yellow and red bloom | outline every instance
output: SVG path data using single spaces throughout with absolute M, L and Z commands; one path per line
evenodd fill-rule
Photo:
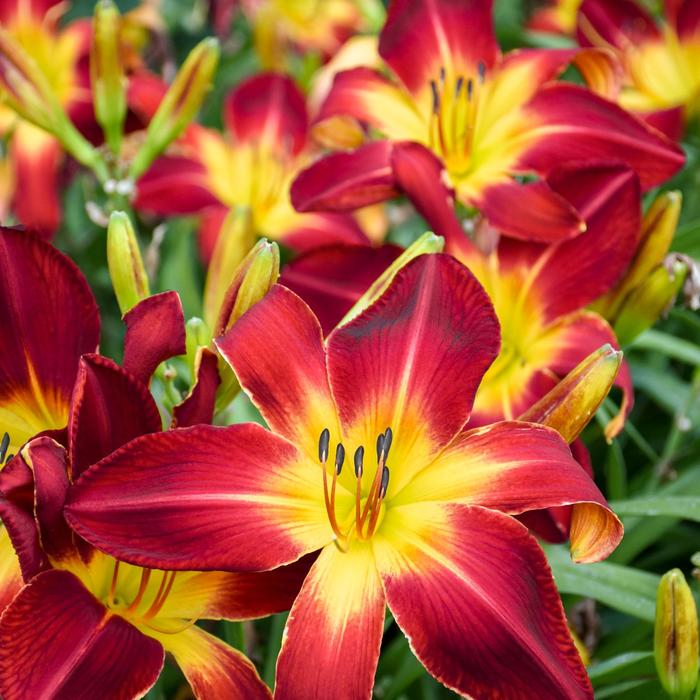
M 495 227 L 513 237 L 550 241 L 573 237 L 585 228 L 579 213 L 546 185 L 546 176 L 553 168 L 566 162 L 594 158 L 616 158 L 628 163 L 638 174 L 644 190 L 665 181 L 683 165 L 683 153 L 662 135 L 616 105 L 581 86 L 554 80 L 569 63 L 575 63 L 598 91 L 611 92 L 613 81 L 609 54 L 592 50 L 519 50 L 502 56 L 494 35 L 490 2 L 393 0 L 379 40 L 379 52 L 398 80 L 391 80 L 375 70 L 359 68 L 339 73 L 318 117 L 324 140 L 333 146 L 333 129 L 324 128 L 324 120 L 345 117 L 338 125 L 338 143 L 347 142 L 348 130 L 367 124 L 387 139 L 367 145 L 350 154 L 335 154 L 304 171 L 291 188 L 293 201 L 300 211 L 345 210 L 395 194 L 393 144 L 411 141 L 436 154 L 444 165 L 446 178 L 461 203 L 480 209 Z
M 533 30 L 550 33 L 569 35 L 574 35 L 576 28 L 578 11 L 583 0 L 548 0 L 545 6 L 536 10 L 528 23 L 528 27 Z
M 665 3 L 666 10 L 664 20 L 660 26 L 642 5 L 632 0 L 584 0 L 579 11 L 577 29 L 578 41 L 584 45 L 600 46 L 613 50 L 619 59 L 622 68 L 623 80 L 618 99 L 621 106 L 641 116 L 649 123 L 674 138 L 681 138 L 686 122 L 700 116 L 700 2 L 696 0 L 683 0 Z
M 78 127 L 94 136 L 96 126 L 92 110 L 88 63 L 90 39 L 90 22 L 83 20 L 75 21 L 60 29 L 57 23 L 68 4 L 54 0 L 7 0 L 0 9 L 0 23 L 3 33 L 29 55 L 44 76 L 58 101 Z M 19 116 L 4 104 L 0 109 L 0 132 L 10 140 L 9 159 L 13 185 L 8 192 L 14 212 L 22 223 L 41 232 L 49 238 L 60 222 L 60 206 L 57 192 L 59 171 L 63 155 L 61 147 L 56 139 Z M 10 202 L 0 203 L 0 209 L 8 208 Z M 4 60 L 0 56 L 0 72 Z
M 336 241 L 367 241 L 366 237 L 351 217 L 337 214 L 300 214 L 294 210 L 289 200 L 289 185 L 296 172 L 309 159 L 307 138 L 308 120 L 303 96 L 290 77 L 269 73 L 256 76 L 241 83 L 225 100 L 223 117 L 227 128 L 227 134 L 192 124 L 171 155 L 160 158 L 139 181 L 135 206 L 140 209 L 166 215 L 202 212 L 205 216 L 200 233 L 201 248 L 206 259 L 210 257 L 227 212 L 232 209 L 246 212 L 250 219 L 251 247 L 256 235 L 282 241 L 295 248 L 302 249 Z
M 218 341 L 219 347 L 272 430 L 248 423 L 221 428 L 203 426 L 140 438 L 91 469 L 74 486 L 65 511 L 72 526 L 96 546 L 137 565 L 253 571 L 270 569 L 321 549 L 292 608 L 277 668 L 276 697 L 358 698 L 371 695 L 386 603 L 424 666 L 445 685 L 474 697 L 592 697 L 588 679 L 568 632 L 562 608 L 544 556 L 525 528 L 510 516 L 553 505 L 573 504 L 572 552 L 578 562 L 605 558 L 621 538 L 621 525 L 555 431 L 535 424 L 507 422 L 465 431 L 477 385 L 499 350 L 498 324 L 489 300 L 473 276 L 449 255 L 422 255 L 399 271 L 384 296 L 323 342 L 320 325 L 305 302 L 278 284 Z

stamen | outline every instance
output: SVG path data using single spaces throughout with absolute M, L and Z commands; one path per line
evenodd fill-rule
M 0 443 L 0 463 L 4 462 L 10 442 L 10 437 L 8 433 L 9 432 L 5 432 Z
M 146 627 L 163 634 L 177 634 L 182 632 L 188 629 L 194 625 L 198 621 L 198 616 L 189 620 L 179 627 L 172 629 L 165 629 L 158 626 L 152 624 L 144 623 Z
M 151 573 L 151 569 L 143 569 L 142 571 L 140 585 L 136 596 L 125 612 L 132 612 L 137 609 L 143 598 L 147 588 Z
M 371 537 L 375 530 L 381 508 L 381 502 L 385 495 L 388 486 L 389 476 L 389 469 L 385 466 L 384 466 L 381 473 L 381 481 L 377 497 L 373 506 L 372 514 L 367 529 L 366 537 Z
M 120 560 L 115 560 L 115 564 L 112 579 L 108 596 L 108 603 L 109 607 L 114 605 L 114 599 L 118 577 L 119 572 Z
M 361 446 L 356 449 L 354 456 L 354 462 L 356 481 L 355 517 L 356 526 L 360 523 L 361 515 L 361 496 L 362 494 L 361 483 L 363 472 L 363 467 L 364 447 Z
M 321 463 L 325 464 L 328 458 L 329 450 L 330 433 L 328 428 L 324 428 L 319 438 L 319 459 Z
M 345 459 L 345 450 L 343 444 L 339 443 L 336 448 L 335 461 L 335 467 L 337 475 L 340 475 Z
M 455 90 L 455 98 L 458 99 L 463 85 L 464 84 L 464 80 L 463 76 L 459 76 L 456 83 Z
M 393 432 L 389 426 L 384 433 L 383 448 L 383 460 L 385 464 L 392 443 L 393 437 Z
M 363 472 L 364 447 L 360 446 L 356 450 L 354 454 L 354 464 L 355 474 L 356 478 L 361 479 Z
M 159 613 L 171 591 L 177 574 L 177 571 L 168 572 L 163 570 L 163 575 L 160 586 L 150 607 L 143 616 L 142 620 L 147 620 L 153 618 Z
M 377 438 L 376 448 L 377 456 L 377 460 L 380 460 L 383 452 L 384 446 L 385 434 L 380 434 Z
M 435 115 L 439 112 L 440 104 L 440 98 L 438 89 L 437 84 L 434 80 L 430 80 L 430 85 L 432 93 L 432 110 Z
M 338 525 L 335 513 L 335 496 L 337 477 L 339 473 L 338 468 L 334 469 L 332 486 L 329 494 L 328 477 L 326 467 L 328 457 L 330 436 L 329 430 L 326 427 L 322 432 L 319 439 L 319 457 L 322 467 L 322 471 L 324 495 L 324 500 L 330 525 L 337 538 L 344 539 L 344 536 Z M 344 449 L 340 444 L 342 451 L 344 457 Z M 336 452 L 336 461 L 338 456 L 338 452 Z
M 479 81 L 483 84 L 483 83 L 485 79 L 486 67 L 484 62 L 483 61 L 479 61 L 477 65 L 477 69 Z
M 385 466 L 383 469 L 382 474 L 379 491 L 378 499 L 381 500 L 385 497 L 387 491 L 390 473 L 388 467 Z

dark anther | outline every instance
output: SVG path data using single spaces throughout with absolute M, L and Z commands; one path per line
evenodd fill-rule
M 385 497 L 387 491 L 390 473 L 388 468 L 385 466 L 383 469 L 381 479 L 379 491 L 379 498 L 382 499 Z
M 10 453 L 7 457 L 5 461 L 5 463 L 7 463 L 15 456 L 14 453 Z
M 470 77 L 467 82 L 467 96 L 470 101 L 472 99 L 473 91 L 473 81 Z
M 357 479 L 361 478 L 363 471 L 364 447 L 360 446 L 356 450 L 354 454 L 354 463 L 355 475 Z
M 444 84 L 446 77 L 446 73 L 445 68 L 443 65 L 440 69 L 439 76 L 441 84 Z
M 380 460 L 384 448 L 385 434 L 381 434 L 377 437 L 376 448 L 377 456 L 377 460 Z
M 386 461 L 392 443 L 393 437 L 393 433 L 390 427 L 388 427 L 384 434 L 383 448 L 384 460 Z
M 329 451 L 330 432 L 326 427 L 321 433 L 319 440 L 319 460 L 323 463 L 327 462 Z
M 455 90 L 455 97 L 458 98 L 460 94 L 462 87 L 464 83 L 464 79 L 463 76 L 459 76 L 456 83 Z
M 483 83 L 484 82 L 486 69 L 485 65 L 483 61 L 479 61 L 478 65 L 477 66 L 478 76 L 481 83 Z
M 5 461 L 5 457 L 10 443 L 10 438 L 9 433 L 5 432 L 0 443 L 0 463 L 3 463 Z
M 439 111 L 440 104 L 440 100 L 438 88 L 436 82 L 431 79 L 430 84 L 432 92 L 432 109 L 435 114 Z
M 335 459 L 335 465 L 336 473 L 340 476 L 345 459 L 345 449 L 343 445 L 339 443 L 336 448 Z

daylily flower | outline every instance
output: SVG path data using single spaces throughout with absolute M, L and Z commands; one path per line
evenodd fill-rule
M 321 61 L 332 57 L 345 41 L 354 34 L 370 29 L 369 14 L 381 20 L 383 9 L 379 0 L 362 1 L 356 0 L 328 0 L 321 2 L 314 0 L 241 0 L 240 7 L 253 29 L 254 41 L 257 54 L 264 69 L 285 70 L 292 66 L 295 51 L 302 54 L 315 53 Z M 214 6 L 227 4 L 218 0 Z
M 309 248 L 324 242 L 343 241 L 367 241 L 365 236 L 351 217 L 337 214 L 298 214 L 289 202 L 289 183 L 304 162 L 308 162 L 307 115 L 303 96 L 290 77 L 269 73 L 255 76 L 243 82 L 226 97 L 223 116 L 227 129 L 226 135 L 197 125 L 191 125 L 173 153 L 159 159 L 139 181 L 135 207 L 163 215 L 201 213 L 205 216 L 200 231 L 200 244 L 205 258 L 209 259 L 227 213 L 230 209 L 237 210 L 237 223 L 246 226 L 241 258 L 251 248 L 257 235 L 279 240 L 295 248 Z
M 71 118 L 82 129 L 89 130 L 94 123 L 92 111 L 87 60 L 90 42 L 90 21 L 77 20 L 60 29 L 57 23 L 69 4 L 55 0 L 6 0 L 0 8 L 0 22 L 2 33 L 28 53 Z M 24 224 L 50 237 L 58 225 L 61 215 L 57 189 L 59 170 L 63 157 L 62 148 L 54 137 L 20 117 L 6 105 L 0 105 L 0 134 L 8 138 L 10 147 L 9 159 L 11 186 L 3 193 L 8 200 L 0 203 L 0 211 L 12 208 L 19 220 Z M 0 55 L 0 73 L 5 59 Z M 0 86 L 0 97 L 4 92 Z
M 436 154 L 444 165 L 446 179 L 461 203 L 479 209 L 496 228 L 513 237 L 550 241 L 577 236 L 585 227 L 581 215 L 546 184 L 546 176 L 553 168 L 567 162 L 595 158 L 618 158 L 635 169 L 645 190 L 666 180 L 683 165 L 683 153 L 662 135 L 611 102 L 581 86 L 554 80 L 569 63 L 574 63 L 596 90 L 608 94 L 614 92 L 614 78 L 609 53 L 592 50 L 523 50 L 501 55 L 493 30 L 490 2 L 465 2 L 393 0 L 379 40 L 379 52 L 396 78 L 390 79 L 375 70 L 360 68 L 339 73 L 318 117 L 317 132 L 328 146 L 344 146 L 364 124 L 385 137 L 351 152 L 329 156 L 302 173 L 292 187 L 292 201 L 300 211 L 345 210 L 394 196 L 398 188 L 394 175 L 394 152 L 409 140 Z M 323 122 L 334 118 L 337 136 Z
M 69 483 L 92 463 L 133 437 L 160 430 L 161 421 L 156 405 L 145 386 L 123 369 L 103 357 L 84 355 L 73 397 L 68 434 L 68 450 L 46 436 L 31 440 L 0 476 L 3 497 L 0 508 L 19 557 L 26 583 L 4 612 L 0 626 L 0 691 L 6 700 L 53 695 L 58 691 L 70 698 L 140 698 L 159 677 L 166 651 L 173 655 L 198 698 L 268 698 L 271 693 L 260 680 L 252 664 L 240 653 L 194 624 L 199 619 L 250 619 L 289 608 L 307 568 L 304 562 L 277 572 L 253 574 L 178 572 L 130 566 L 92 548 L 71 531 L 61 514 Z
M 73 528 L 98 547 L 136 565 L 186 569 L 192 566 L 248 571 L 265 570 L 320 550 L 290 613 L 277 668 L 276 697 L 346 699 L 371 696 L 386 603 L 424 666 L 446 686 L 473 697 L 593 697 L 589 682 L 567 629 L 563 611 L 544 556 L 513 514 L 554 505 L 573 504 L 572 549 L 577 562 L 604 558 L 620 540 L 621 525 L 555 431 L 529 423 L 501 423 L 475 430 L 464 430 L 479 381 L 499 350 L 498 325 L 487 295 L 468 271 L 448 255 L 421 255 L 401 270 L 381 299 L 323 341 L 318 321 L 301 298 L 279 285 L 242 317 L 217 344 L 272 430 L 245 423 L 226 428 L 204 427 L 144 436 L 96 465 L 74 485 L 65 511 Z
M 577 19 L 577 14 L 580 6 L 583 0 L 548 0 L 543 7 L 538 8 L 533 14 L 528 23 L 528 27 L 532 30 L 558 34 L 571 35 L 575 34 Z
M 581 5 L 578 16 L 577 35 L 580 43 L 614 50 L 623 68 L 623 81 L 618 100 L 623 107 L 641 116 L 649 123 L 665 132 L 672 138 L 680 138 L 685 124 L 700 115 L 700 3 L 696 0 L 683 0 L 665 3 L 666 10 L 663 22 L 660 26 L 642 5 L 631 0 L 624 2 L 612 0 L 585 0 Z

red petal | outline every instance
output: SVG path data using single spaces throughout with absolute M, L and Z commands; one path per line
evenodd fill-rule
M 148 297 L 132 308 L 123 318 L 126 328 L 123 367 L 144 384 L 148 384 L 154 371 L 161 362 L 186 352 L 184 315 L 179 295 L 174 291 L 170 291 Z
M 187 397 L 179 404 L 173 408 L 173 416 L 172 427 L 187 427 L 199 424 L 207 424 L 212 422 L 216 400 L 216 392 L 221 380 L 218 371 L 218 358 L 217 354 L 203 347 L 198 362 L 195 383 Z
M 385 602 L 370 545 L 355 545 L 345 554 L 332 545 L 328 545 L 322 552 L 312 568 L 290 613 L 277 666 L 275 697 L 281 700 L 312 698 L 320 700 L 354 700 L 371 696 L 382 636 Z
M 308 122 L 304 97 L 291 78 L 282 74 L 265 73 L 254 76 L 244 81 L 227 96 L 224 105 L 224 120 L 227 127 L 238 141 L 248 141 L 263 142 L 276 151 L 290 151 L 295 154 L 299 152 L 305 144 Z
M 580 215 L 572 205 L 543 181 L 532 182 L 525 184 L 511 181 L 488 186 L 483 190 L 477 203 L 491 225 L 505 234 L 520 239 L 547 242 L 556 242 L 579 235 L 585 226 Z
M 677 172 L 685 164 L 682 150 L 662 135 L 614 104 L 579 86 L 561 83 L 544 86 L 530 102 L 525 110 L 526 117 L 531 120 L 532 126 L 523 133 L 523 140 L 530 143 L 520 158 L 520 167 L 543 173 L 550 171 L 563 162 L 596 158 L 614 158 L 624 161 L 637 172 L 644 191 L 660 184 Z
M 364 146 L 351 153 L 335 153 L 323 158 L 301 172 L 292 184 L 290 194 L 293 205 L 299 211 L 327 210 L 332 211 L 350 211 L 371 204 L 390 199 L 398 194 L 390 159 L 392 144 L 387 141 L 377 141 Z
M 76 479 L 89 467 L 134 438 L 147 433 L 161 431 L 162 423 L 158 409 L 147 388 L 126 371 L 107 358 L 97 355 L 85 355 L 81 361 L 73 395 L 69 426 L 69 449 L 72 479 Z
M 219 204 L 219 199 L 212 193 L 206 167 L 195 160 L 181 156 L 164 156 L 155 161 L 137 183 L 137 193 L 134 205 L 136 210 L 165 215 L 198 213 L 207 207 Z
M 315 462 L 318 458 L 318 437 L 326 426 L 335 436 L 339 435 L 335 406 L 329 388 L 321 329 L 316 318 L 306 304 L 292 292 L 276 284 L 267 295 L 234 324 L 227 333 L 216 341 L 218 349 L 233 369 L 242 386 L 251 397 L 272 430 L 288 439 L 307 453 Z
M 208 265 L 212 256 L 221 230 L 224 222 L 229 213 L 229 209 L 222 205 L 217 204 L 206 208 L 201 212 L 198 233 L 198 245 L 202 261 L 206 265 Z
M 352 216 L 345 214 L 322 212 L 324 213 L 307 213 L 296 218 L 292 227 L 284 232 L 280 237 L 280 242 L 298 252 L 306 252 L 320 247 L 338 244 L 350 244 L 369 245 L 369 240 Z
M 648 40 L 658 38 L 660 34 L 653 17 L 642 8 L 639 3 L 629 0 L 616 0 L 612 2 L 605 0 L 585 0 L 581 5 L 578 16 L 577 37 L 582 45 L 597 45 L 606 43 L 621 49 L 627 49 L 631 44 L 636 45 Z
M 469 697 L 527 700 L 534 698 L 593 698 L 589 678 L 570 637 L 563 609 L 545 557 L 525 528 L 510 517 L 477 506 L 409 506 L 387 513 L 409 530 L 405 539 L 393 534 L 391 540 L 374 546 L 389 606 L 395 619 L 408 638 L 413 651 L 433 676 L 450 688 Z
M 24 442 L 35 434 L 48 429 L 64 427 L 67 421 L 70 398 L 81 354 L 95 351 L 99 338 L 99 314 L 93 295 L 83 275 L 73 262 L 50 245 L 28 233 L 3 227 L 0 231 L 0 268 L 4 271 L 0 281 L 0 317 L 3 321 L 3 340 L 0 346 L 0 421 L 11 436 L 10 451 L 16 453 Z
M 587 528 L 585 556 L 587 561 L 601 560 L 612 552 L 622 539 L 623 528 L 591 478 L 573 458 L 568 447 L 556 431 L 531 423 L 503 422 L 462 433 L 433 463 L 416 476 L 406 488 L 396 496 L 396 502 L 407 504 L 426 501 L 455 502 L 481 506 L 511 514 L 564 505 L 585 504 L 579 513 L 579 537 Z M 580 550 L 579 542 L 574 542 L 571 547 Z
M 677 141 L 681 140 L 684 130 L 684 110 L 682 106 L 673 108 L 649 113 L 638 114 L 644 121 L 667 136 L 671 140 Z
M 59 698 L 67 700 L 91 700 L 96 697 L 112 700 L 141 697 L 156 682 L 163 664 L 163 649 L 159 643 L 145 636 L 119 616 L 110 614 L 104 606 L 94 598 L 77 578 L 67 571 L 51 570 L 38 575 L 20 593 L 4 613 L 0 627 L 0 690 L 5 700 L 25 700 L 29 698 Z
M 380 54 L 412 93 L 419 93 L 431 79 L 438 79 L 441 66 L 451 75 L 477 75 L 477 67 L 480 62 L 487 68 L 491 67 L 500 54 L 493 27 L 491 0 L 429 0 L 393 0 L 390 5 L 386 22 L 380 36 L 379 49 Z
M 333 332 L 328 338 L 328 364 L 332 390 L 336 401 L 347 447 L 364 445 L 367 450 L 388 426 L 393 430 L 392 472 L 388 495 L 399 489 L 455 436 L 468 420 L 477 386 L 499 351 L 499 327 L 489 297 L 470 272 L 448 255 L 432 254 L 419 256 L 399 271 L 382 297 L 350 323 Z
M 398 256 L 402 251 L 398 246 L 390 245 L 374 248 L 368 246 L 338 245 L 310 251 L 287 264 L 283 269 L 280 282 L 300 296 L 310 307 L 321 323 L 324 334 L 328 334 L 350 309 L 371 284 Z
M 670 20 L 674 22 L 677 31 L 681 40 L 689 40 L 697 42 L 700 31 L 700 3 L 696 0 L 672 0 L 672 2 L 667 2 L 666 14 Z M 675 3 L 677 6 L 674 13 L 669 5 L 673 5 Z
M 0 614 L 1 614 L 23 585 L 21 572 L 18 559 L 13 547 L 8 533 L 6 529 L 0 525 Z
M 41 233 L 44 238 L 50 239 L 58 227 L 61 217 L 61 207 L 58 195 L 58 177 L 62 154 L 61 146 L 53 137 L 33 126 L 23 123 L 14 134 L 10 142 L 10 156 L 15 166 L 16 183 L 13 206 L 18 219 L 26 226 Z
M 71 490 L 65 513 L 69 523 L 84 539 L 124 561 L 153 568 L 187 570 L 261 571 L 288 563 L 327 544 L 333 538 L 324 507 L 319 467 L 300 454 L 292 445 L 255 424 L 240 424 L 225 428 L 202 426 L 152 434 L 134 440 L 86 472 Z

